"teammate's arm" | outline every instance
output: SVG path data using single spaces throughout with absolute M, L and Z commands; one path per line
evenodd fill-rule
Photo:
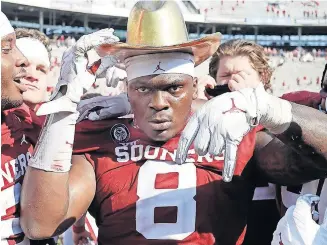
M 298 184 L 315 179 L 325 177 L 327 172 L 327 146 L 326 142 L 327 136 L 327 116 L 317 110 L 304 106 L 292 103 L 292 122 L 287 130 L 281 134 L 277 135 L 272 135 L 268 132 L 263 131 L 257 133 L 257 137 L 255 155 L 259 169 L 273 182 L 277 182 L 284 185 L 293 185 Z
M 320 166 L 325 169 L 327 169 L 327 146 L 326 142 L 327 136 L 327 115 L 317 110 L 310 107 L 292 103 L 292 121 L 290 125 L 286 131 L 276 136 L 279 139 L 284 143 L 301 154 L 302 156 L 316 159 L 317 155 L 324 158 L 324 161 L 319 161 L 315 164 Z
M 116 63 L 116 59 L 111 56 L 107 56 L 95 62 L 89 67 L 87 52 L 103 44 L 111 44 L 119 41 L 118 37 L 113 35 L 114 29 L 103 29 L 88 35 L 82 36 L 73 47 L 65 51 L 63 55 L 59 79 L 56 88 L 49 101 L 41 106 L 38 111 L 39 115 L 47 115 L 46 119 L 33 154 L 29 160 L 27 172 L 23 184 L 21 206 L 22 217 L 21 221 L 23 230 L 29 238 L 38 239 L 54 236 L 61 233 L 79 219 L 86 211 L 95 193 L 95 175 L 91 165 L 81 157 L 72 164 L 72 148 L 74 140 L 75 126 L 78 115 L 76 109 L 82 95 L 90 88 L 97 78 Z
M 29 185 L 23 185 L 21 200 L 21 226 L 26 236 L 32 239 L 40 239 L 55 236 L 62 233 L 77 221 L 87 210 L 95 194 L 95 175 L 94 170 L 91 165 L 84 156 L 73 156 L 72 161 L 73 163 L 70 172 L 60 173 L 48 172 L 33 168 L 28 168 L 24 181 Z

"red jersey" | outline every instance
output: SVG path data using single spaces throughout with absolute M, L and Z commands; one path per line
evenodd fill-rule
M 321 99 L 322 99 L 319 93 L 312 92 L 306 91 L 296 91 L 298 92 L 293 92 L 282 95 L 282 99 L 299 104 L 308 106 L 313 108 L 318 109 L 320 102 L 321 104 Z
M 29 244 L 28 239 L 24 239 L 24 235 L 22 232 L 19 222 L 19 210 L 20 194 L 22 182 L 27 166 L 27 164 L 33 150 L 33 146 L 36 142 L 41 128 L 41 123 L 34 113 L 24 104 L 22 107 L 6 111 L 3 114 L 1 128 L 1 139 L 2 143 L 1 148 L 1 175 L 0 182 L 1 192 L 0 203 L 1 221 L 0 226 L 1 244 L 14 244 L 24 242 L 21 244 Z
M 203 156 L 196 155 L 194 149 L 190 147 L 186 164 L 178 165 L 174 162 L 179 136 L 174 137 L 164 144 L 160 144 L 149 141 L 142 131 L 131 126 L 131 119 L 119 119 L 93 122 L 89 121 L 84 121 L 78 124 L 76 129 L 74 149 L 75 154 L 84 154 L 93 167 L 96 175 L 96 193 L 89 210 L 94 217 L 99 228 L 98 239 L 99 244 L 201 244 L 205 245 L 214 244 L 242 244 L 245 231 L 248 206 L 252 198 L 254 187 L 250 181 L 248 160 L 252 157 L 255 143 L 255 129 L 245 136 L 238 149 L 236 170 L 232 182 L 226 183 L 222 181 L 223 155 L 215 157 L 209 155 Z

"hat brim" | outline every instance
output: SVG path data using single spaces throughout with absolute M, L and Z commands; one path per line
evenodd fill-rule
M 158 47 L 152 46 L 135 46 L 120 42 L 112 44 L 105 44 L 98 47 L 97 51 L 100 56 L 113 55 L 117 58 L 119 62 L 123 62 L 127 58 L 129 57 L 141 55 L 153 53 L 168 52 L 172 52 L 176 51 L 191 53 L 194 55 L 195 66 L 199 65 L 206 60 L 216 52 L 220 44 L 222 35 L 219 33 L 215 33 L 199 39 L 179 44 L 168 46 L 162 46 Z

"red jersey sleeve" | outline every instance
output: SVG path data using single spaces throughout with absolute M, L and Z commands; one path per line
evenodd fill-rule
M 321 101 L 321 97 L 319 93 L 312 92 L 306 91 L 296 91 L 298 92 L 293 92 L 284 94 L 281 98 L 288 101 L 303 105 L 315 108 L 317 109 Z

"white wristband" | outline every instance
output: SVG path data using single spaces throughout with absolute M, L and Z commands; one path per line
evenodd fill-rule
M 68 112 L 60 112 L 53 114 L 47 115 L 47 117 L 43 127 L 33 154 L 29 161 L 29 166 L 39 169 L 52 172 L 69 172 L 71 165 L 71 161 L 76 121 L 79 115 L 78 111 L 74 113 Z
M 269 94 L 264 90 L 263 86 L 258 86 L 255 90 L 258 105 L 258 112 L 260 123 L 264 127 L 274 134 L 280 134 L 289 128 L 290 124 L 292 120 L 292 107 L 291 103 L 287 101 L 274 96 Z

